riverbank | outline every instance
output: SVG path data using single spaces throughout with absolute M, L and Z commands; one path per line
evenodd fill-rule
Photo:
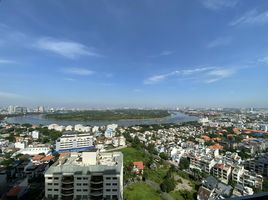
M 71 120 L 66 120 L 54 119 L 46 118 L 44 114 L 24 115 L 23 116 L 9 117 L 8 118 L 4 120 L 4 122 L 14 124 L 29 124 L 38 125 L 43 124 L 41 125 L 57 124 L 65 126 L 70 125 L 74 125 L 79 124 L 93 126 L 101 126 L 105 125 L 112 124 L 112 123 L 117 124 L 120 126 L 124 126 L 145 125 L 160 124 L 179 123 L 184 122 L 197 121 L 198 119 L 199 118 L 193 116 L 189 116 L 179 112 L 171 112 L 171 115 L 170 115 L 166 117 L 154 119 L 133 119 L 111 120 L 89 120 L 85 121 Z

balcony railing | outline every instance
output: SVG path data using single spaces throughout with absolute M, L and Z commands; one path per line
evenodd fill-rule
M 90 195 L 96 197 L 102 196 L 103 194 L 103 192 L 98 191 L 94 191 L 93 193 L 92 191 Z
M 62 190 L 61 193 L 62 196 L 72 196 L 73 195 L 73 191 L 71 190 L 72 191 L 66 190 Z
M 62 189 L 65 190 L 70 190 L 74 188 L 73 184 L 62 184 Z
M 62 183 L 69 184 L 69 183 L 73 183 L 74 182 L 74 178 L 72 177 L 63 177 L 62 179 Z

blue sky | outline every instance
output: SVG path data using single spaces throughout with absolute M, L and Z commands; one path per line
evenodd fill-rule
M 0 105 L 42 105 L 76 107 L 118 107 L 129 106 L 133 107 L 186 106 L 204 107 L 209 106 L 236 107 L 268 107 L 267 77 L 268 71 L 268 0 L 262 0 L 149 0 L 74 0 L 45 0 L 1 0 L 0 5 Z

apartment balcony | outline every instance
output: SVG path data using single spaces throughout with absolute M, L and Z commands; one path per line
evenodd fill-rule
M 91 191 L 102 191 L 103 189 L 103 187 L 93 188 L 92 186 L 91 189 L 90 187 Z
M 94 197 L 99 197 L 103 195 L 103 192 L 101 191 L 93 191 L 89 194 Z
M 63 196 L 67 196 L 68 197 L 69 196 L 73 196 L 73 190 L 61 190 L 61 195 Z
M 73 184 L 62 184 L 62 190 L 72 190 L 74 188 Z
M 103 183 L 103 176 L 93 176 L 90 181 L 91 181 L 91 183 L 95 184 L 99 184 Z
M 99 189 L 103 188 L 103 184 L 101 183 L 91 183 L 91 187 L 89 188 L 94 189 Z
M 74 182 L 74 180 L 73 176 L 69 176 L 67 177 L 63 177 L 62 179 L 62 183 L 65 184 L 70 184 Z

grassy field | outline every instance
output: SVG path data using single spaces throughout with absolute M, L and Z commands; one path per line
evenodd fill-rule
M 155 191 L 149 186 L 144 183 L 135 183 L 124 189 L 124 199 L 129 200 L 163 200 L 163 198 L 161 198 L 160 194 Z
M 189 200 L 193 200 L 195 199 L 194 195 L 194 191 L 172 191 L 169 193 L 174 199 L 175 200 L 187 200 L 185 199 Z
M 169 166 L 165 165 L 164 165 L 160 167 L 155 170 L 153 170 L 147 169 L 148 175 L 148 179 L 153 180 L 151 181 L 155 181 L 155 182 L 160 184 L 163 180 L 167 173 L 169 169 Z
M 128 163 L 136 161 L 141 161 L 145 162 L 148 158 L 148 156 L 143 152 L 142 151 L 138 151 L 138 150 L 132 147 L 129 147 L 119 150 L 120 151 L 123 153 L 124 159 L 124 163 Z

